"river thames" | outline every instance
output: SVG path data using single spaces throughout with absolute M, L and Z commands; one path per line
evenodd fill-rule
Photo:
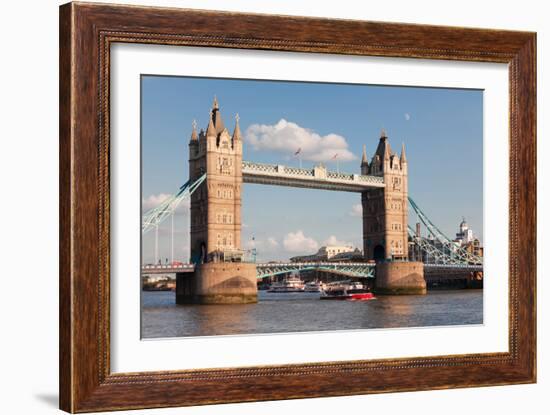
M 299 332 L 386 328 L 441 326 L 476 324 L 483 324 L 483 290 L 471 290 L 428 291 L 428 295 L 392 296 L 381 296 L 369 301 L 319 301 L 319 293 L 269 293 L 265 291 L 258 291 L 258 304 L 236 305 L 175 305 L 175 292 L 165 291 L 142 291 L 142 338 L 155 338 L 201 336 Z

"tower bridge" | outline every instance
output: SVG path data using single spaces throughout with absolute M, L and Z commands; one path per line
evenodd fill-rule
M 424 263 L 409 261 L 409 244 L 408 209 L 409 203 L 434 235 L 441 239 L 442 247 L 449 242 L 420 210 L 408 196 L 408 164 L 403 143 L 400 156 L 392 150 L 386 131 L 382 131 L 375 153 L 369 161 L 364 145 L 359 174 L 341 173 L 328 170 L 322 165 L 307 169 L 242 160 L 242 136 L 237 115 L 233 132 L 229 133 L 222 119 L 218 101 L 214 99 L 207 129 L 198 131 L 194 122 L 189 143 L 189 180 L 179 191 L 156 208 L 146 213 L 142 221 L 142 233 L 158 228 L 159 223 L 172 213 L 184 198 L 190 198 L 190 250 L 193 267 L 176 270 L 177 280 L 176 297 L 178 303 L 244 303 L 257 301 L 257 278 L 303 269 L 334 270 L 351 276 L 370 278 L 376 274 L 376 289 L 380 292 L 421 294 L 427 292 L 424 278 Z M 363 212 L 362 217 L 363 251 L 366 262 L 349 264 L 256 264 L 243 261 L 241 246 L 241 199 L 243 183 L 264 184 L 360 193 Z M 458 267 L 481 262 L 458 249 L 449 265 Z M 162 272 L 156 266 L 147 268 L 148 273 Z M 411 240 L 421 243 L 421 238 Z M 372 259 L 376 264 L 367 264 Z

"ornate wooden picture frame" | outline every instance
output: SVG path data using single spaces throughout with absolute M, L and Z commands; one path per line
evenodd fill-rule
M 536 94 L 536 34 L 524 32 L 246 14 L 176 9 L 72 3 L 60 7 L 60 408 L 69 412 L 82 412 L 328 396 L 526 383 L 536 380 Z M 375 360 L 292 364 L 275 366 L 134 373 L 110 373 L 110 174 L 109 154 L 110 144 L 110 46 L 116 43 L 132 43 L 337 54 L 505 63 L 509 65 L 510 220 L 509 225 L 509 352 Z

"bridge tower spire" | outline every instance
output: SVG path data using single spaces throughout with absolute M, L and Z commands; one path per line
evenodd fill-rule
M 213 116 L 214 111 L 213 110 L 210 114 L 209 121 L 206 131 L 206 136 L 209 137 L 216 136 L 216 129 L 214 125 L 214 121 Z
M 366 145 L 363 145 L 363 149 L 361 165 L 361 174 L 363 175 L 367 175 L 369 174 L 369 170 L 368 159 L 366 151 Z
M 190 167 L 191 165 L 191 159 L 192 159 L 197 156 L 199 149 L 199 142 L 196 129 L 196 121 L 194 120 L 192 125 L 193 127 L 189 143 L 189 155 Z
M 234 131 L 232 137 L 233 143 L 234 145 L 236 141 L 238 141 L 242 140 L 242 137 L 240 128 L 239 124 L 240 118 L 238 112 L 235 116 L 235 126 Z
M 405 145 L 403 141 L 402 146 L 400 160 L 401 166 L 403 167 L 407 162 L 405 151 Z
M 383 177 L 385 185 L 384 189 L 370 189 L 362 193 L 363 221 L 363 242 L 364 254 L 367 259 L 382 260 L 391 258 L 408 259 L 408 178 L 407 165 L 403 144 L 401 159 L 392 151 L 386 131 L 382 129 L 377 149 L 371 165 L 367 168 L 361 163 L 362 174 L 369 174 Z

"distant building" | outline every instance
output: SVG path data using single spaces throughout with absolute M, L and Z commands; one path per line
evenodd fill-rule
M 430 234 L 427 238 L 420 235 L 420 224 L 417 223 L 416 230 L 416 238 L 421 238 L 425 244 L 433 246 L 435 250 L 443 254 L 451 257 L 460 249 L 464 250 L 474 255 L 481 257 L 483 256 L 483 248 L 479 239 L 475 238 L 473 231 L 469 226 L 464 217 L 459 225 L 459 231 L 451 244 L 447 243 L 443 243 Z M 437 263 L 438 259 L 434 255 L 422 250 L 411 237 L 409 241 L 409 257 L 415 260 L 421 261 L 425 263 Z
M 362 252 L 358 249 L 351 246 L 338 246 L 333 245 L 329 246 L 324 246 L 319 249 L 317 253 L 311 255 L 297 256 L 289 259 L 293 262 L 307 262 L 330 261 L 350 261 L 364 258 Z
M 453 242 L 459 247 L 474 255 L 482 257 L 483 255 L 483 248 L 480 243 L 479 239 L 475 238 L 472 229 L 470 229 L 467 223 L 464 218 L 460 224 L 459 230 L 454 241 Z
M 456 235 L 454 242 L 458 243 L 459 246 L 462 246 L 471 243 L 474 239 L 473 231 L 470 229 L 464 217 L 463 217 L 462 221 L 459 226 L 459 231 Z
M 474 255 L 481 257 L 483 257 L 483 248 L 479 240 L 480 239 L 474 238 L 471 242 L 461 247 L 464 249 L 468 252 Z

